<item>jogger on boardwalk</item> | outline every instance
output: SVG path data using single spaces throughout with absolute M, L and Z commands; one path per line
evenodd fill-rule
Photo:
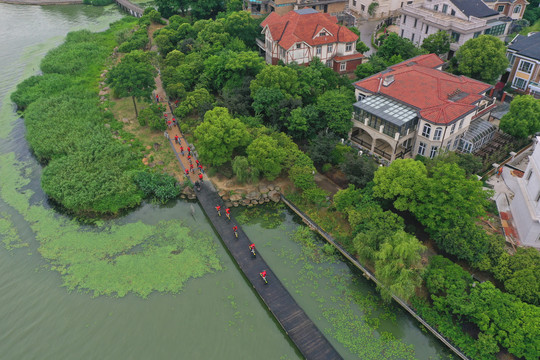
M 174 136 L 175 142 L 175 143 L 179 144 L 179 136 L 177 135 Z
M 194 167 L 192 163 L 190 163 L 190 170 L 193 174 L 194 172 Z
M 180 150 L 182 157 L 184 154 L 184 150 L 183 146 L 180 146 Z

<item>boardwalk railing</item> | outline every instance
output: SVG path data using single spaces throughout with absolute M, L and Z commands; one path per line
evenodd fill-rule
M 352 255 L 333 239 L 333 237 L 321 228 L 310 218 L 284 196 L 282 194 L 281 197 L 282 201 L 302 219 L 312 230 L 316 231 L 327 241 L 332 245 L 346 258 L 354 265 L 363 272 L 365 277 L 372 280 L 380 287 L 384 287 L 376 277 L 367 269 L 358 262 Z M 421 317 L 402 299 L 392 294 L 392 298 L 427 329 L 444 344 L 458 356 L 462 359 L 469 360 L 467 356 L 461 352 L 462 351 L 452 344 L 441 334 Z

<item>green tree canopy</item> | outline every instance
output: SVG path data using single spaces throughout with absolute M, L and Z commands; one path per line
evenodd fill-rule
M 266 66 L 256 77 L 251 83 L 250 87 L 252 96 L 252 98 L 259 88 L 272 88 L 279 89 L 285 97 L 296 97 L 298 94 L 298 88 L 299 84 L 297 72 L 293 69 L 289 67 L 276 65 L 277 66 Z
M 473 78 L 479 80 L 492 83 L 504 72 L 508 65 L 508 60 L 506 57 L 506 48 L 503 42 L 494 36 L 488 35 L 482 35 L 477 38 L 470 39 L 463 44 L 456 53 L 456 57 L 458 64 L 457 71 L 462 74 Z
M 352 106 L 355 100 L 353 92 L 339 89 L 340 90 L 329 90 L 317 98 L 317 103 L 316 107 L 320 114 L 322 123 L 325 123 L 329 130 L 330 130 L 339 136 L 346 137 L 352 126 Z
M 444 31 L 439 31 L 436 33 L 432 34 L 425 38 L 421 45 L 422 49 L 423 49 L 429 53 L 434 53 L 440 55 L 448 53 L 450 49 L 450 37 L 448 33 Z
M 387 61 L 395 55 L 399 55 L 404 60 L 409 59 L 422 53 L 422 51 L 418 48 L 409 40 L 401 37 L 394 33 L 390 33 L 383 43 L 379 48 L 377 52 L 377 56 L 381 57 L 383 60 Z
M 525 138 L 528 136 L 540 131 L 540 100 L 536 99 L 530 95 L 518 95 L 511 101 L 509 112 L 502 117 L 500 124 L 500 129 L 509 134 L 519 138 Z
M 245 146 L 249 143 L 250 137 L 246 127 L 240 120 L 232 117 L 226 108 L 217 107 L 209 111 L 204 115 L 204 121 L 196 128 L 194 133 L 197 143 L 199 153 L 202 160 L 212 165 L 220 165 L 232 160 L 233 153 L 237 148 Z
M 392 293 L 403 299 L 407 300 L 414 295 L 415 289 L 421 284 L 422 280 L 423 266 L 421 262 L 421 255 L 427 249 L 413 235 L 407 234 L 404 230 L 399 230 L 392 235 L 386 242 L 382 244 L 376 255 L 376 274 L 378 279 L 387 287 L 381 291 L 382 296 Z
M 135 99 L 150 98 L 156 87 L 154 78 L 156 71 L 150 63 L 149 58 L 140 51 L 135 50 L 125 56 L 120 63 L 115 66 L 108 74 L 107 81 L 111 86 L 117 96 L 122 97 L 131 96 L 134 105 L 136 116 L 138 115 Z
M 261 135 L 252 142 L 248 147 L 246 151 L 250 165 L 259 170 L 260 173 L 269 180 L 274 180 L 281 172 L 283 168 L 283 164 L 288 154 L 281 146 L 280 148 L 278 141 L 267 135 Z

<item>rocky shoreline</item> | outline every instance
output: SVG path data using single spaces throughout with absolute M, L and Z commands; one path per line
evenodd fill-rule
M 222 199 L 226 207 L 230 208 L 231 207 L 245 206 L 250 207 L 256 205 L 272 202 L 278 203 L 281 199 L 281 190 L 280 186 L 276 186 L 269 184 L 271 185 L 260 185 L 256 191 L 247 192 L 243 189 L 230 191 L 220 190 L 218 193 Z M 196 197 L 195 190 L 187 185 L 181 194 L 181 198 L 194 200 Z
M 0 3 L 14 4 L 23 5 L 58 5 L 79 4 L 83 4 L 83 0 L 0 0 Z

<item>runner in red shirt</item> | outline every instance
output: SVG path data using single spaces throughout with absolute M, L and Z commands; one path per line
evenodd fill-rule
M 203 180 L 203 175 L 201 174 L 199 174 L 199 180 L 203 181 L 201 180 Z
M 194 169 L 193 164 L 190 164 L 190 169 L 192 173 L 194 173 Z
M 184 155 L 184 150 L 183 146 L 180 146 L 180 149 L 181 155 Z
M 176 135 L 175 135 L 174 139 L 175 137 L 175 141 L 178 145 L 179 141 L 179 137 L 180 136 Z
M 227 218 L 230 220 L 230 210 L 231 209 L 227 208 L 225 210 Z
M 221 206 L 218 205 L 217 207 L 216 205 L 216 209 L 219 216 L 221 216 L 221 213 L 220 212 Z
M 189 170 L 187 169 L 185 169 L 185 175 L 188 176 L 189 176 Z

